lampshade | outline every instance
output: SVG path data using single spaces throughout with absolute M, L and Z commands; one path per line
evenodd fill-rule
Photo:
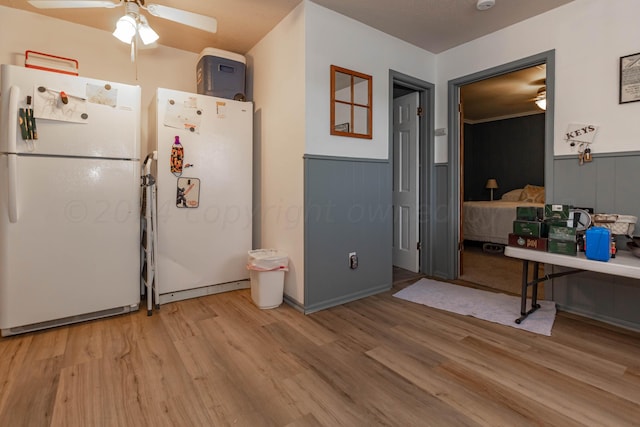
M 488 179 L 485 186 L 486 189 L 497 189 L 498 187 L 498 185 L 496 179 Z
M 140 15 L 140 23 L 138 27 L 138 33 L 142 42 L 146 45 L 153 43 L 159 39 L 159 35 L 149 26 L 148 22 L 144 16 Z
M 125 43 L 130 44 L 132 40 L 136 33 L 137 24 L 135 20 L 132 16 L 128 15 L 123 15 L 117 22 L 115 31 L 113 33 L 114 36 L 120 40 Z
M 159 36 L 149 25 L 145 16 L 139 13 L 140 6 L 134 1 L 126 1 L 125 4 L 126 9 L 125 14 L 117 21 L 116 28 L 113 35 L 124 43 L 131 44 L 137 34 L 144 45 L 147 45 L 153 43 L 158 40 Z M 135 51 L 132 44 L 132 52 L 136 52 Z

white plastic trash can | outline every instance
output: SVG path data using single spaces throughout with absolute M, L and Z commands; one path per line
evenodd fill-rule
M 288 257 L 286 253 L 272 249 L 259 249 L 250 251 L 247 267 L 250 271 L 251 291 L 251 296 L 254 303 L 261 309 L 270 309 L 275 308 L 281 305 L 283 301 L 284 277 L 285 271 L 288 271 Z

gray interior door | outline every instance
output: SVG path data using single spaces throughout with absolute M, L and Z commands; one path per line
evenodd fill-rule
M 419 121 L 418 113 L 419 95 L 417 91 L 394 99 L 393 130 L 393 210 L 394 214 L 393 229 L 393 265 L 415 272 L 419 272 L 419 250 L 418 246 L 419 236 L 418 216 L 419 196 L 419 154 L 418 150 L 419 140 Z

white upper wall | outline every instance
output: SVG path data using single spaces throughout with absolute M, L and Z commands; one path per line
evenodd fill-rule
M 305 56 L 306 68 L 306 154 L 315 155 L 338 156 L 360 158 L 387 159 L 389 154 L 389 69 L 393 70 L 434 84 L 436 78 L 435 55 L 374 29 L 359 22 L 305 0 L 306 32 Z M 372 76 L 373 90 L 373 140 L 335 136 L 330 135 L 330 65 L 335 65 Z
M 568 125 L 572 123 L 600 125 L 598 133 L 591 148 L 593 153 L 636 151 L 640 150 L 640 143 L 637 122 L 640 115 L 640 102 L 619 104 L 619 57 L 640 52 L 640 26 L 637 21 L 640 14 L 640 0 L 576 0 L 561 7 L 442 53 L 438 55 L 438 79 L 436 99 L 436 128 L 447 126 L 447 87 L 448 81 L 545 51 L 555 49 L 556 66 L 555 73 L 555 108 L 554 155 L 576 154 L 575 148 L 571 148 L 563 139 Z M 438 139 L 436 162 L 447 162 L 446 139 Z
M 286 252 L 289 256 L 289 271 L 285 275 L 284 293 L 300 304 L 304 304 L 304 216 L 303 159 L 305 139 L 305 118 L 304 43 L 305 39 L 304 4 L 300 4 L 269 33 L 247 53 L 248 69 L 248 80 L 251 86 L 250 93 L 255 107 L 254 132 L 254 209 L 257 214 L 254 218 L 254 244 L 264 248 L 273 248 Z
M 161 87 L 192 92 L 196 92 L 196 66 L 198 55 L 193 53 L 162 46 L 152 49 L 140 50 L 136 64 L 132 63 L 130 57 L 130 47 L 119 41 L 108 32 L 68 22 L 21 10 L 0 6 L 0 26 L 2 30 L 0 40 L 0 63 L 24 65 L 24 56 L 26 49 L 76 59 L 79 63 L 79 72 L 81 76 L 141 86 L 142 94 L 142 128 L 141 153 L 143 157 L 148 153 L 147 140 L 147 109 L 157 87 Z
M 304 304 L 304 217 L 303 158 L 304 154 L 379 159 L 387 159 L 389 151 L 389 69 L 429 82 L 435 82 L 435 56 L 365 25 L 305 0 L 247 53 L 252 98 L 256 109 L 255 135 L 256 159 L 256 173 L 255 184 L 260 214 L 255 220 L 254 229 L 260 235 L 254 240 L 263 247 L 277 248 L 289 254 L 290 270 L 285 277 L 285 294 L 299 303 Z M 373 140 L 331 136 L 329 132 L 330 108 L 330 68 L 331 64 L 372 75 L 373 79 Z

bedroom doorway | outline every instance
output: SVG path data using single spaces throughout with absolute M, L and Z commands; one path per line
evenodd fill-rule
M 422 276 L 430 271 L 431 265 L 429 258 L 423 249 L 423 242 L 427 242 L 430 225 L 424 219 L 429 217 L 425 214 L 431 206 L 430 200 L 431 196 L 427 178 L 431 172 L 430 162 L 433 142 L 433 138 L 428 130 L 433 128 L 434 115 L 433 110 L 434 101 L 433 84 L 390 70 L 389 92 L 389 155 L 392 177 L 392 206 L 393 210 L 392 233 L 392 260 L 394 280 L 400 277 Z
M 552 114 L 547 114 L 553 107 L 553 51 L 458 79 L 454 86 L 460 106 L 456 132 L 457 143 L 450 152 L 458 159 L 455 178 L 460 193 L 457 199 L 458 221 L 457 279 L 484 287 L 517 294 L 520 290 L 521 263 L 502 254 L 505 244 L 513 221 L 507 219 L 503 225 L 498 219 L 504 215 L 495 212 L 503 197 L 513 198 L 515 192 L 529 184 L 544 187 L 545 182 L 551 182 L 552 137 L 553 133 Z M 533 103 L 540 88 L 545 90 L 549 101 L 546 112 Z M 529 106 L 518 104 L 515 97 L 523 97 L 521 92 L 527 92 Z M 474 210 L 465 209 L 465 201 L 469 205 L 474 204 Z

